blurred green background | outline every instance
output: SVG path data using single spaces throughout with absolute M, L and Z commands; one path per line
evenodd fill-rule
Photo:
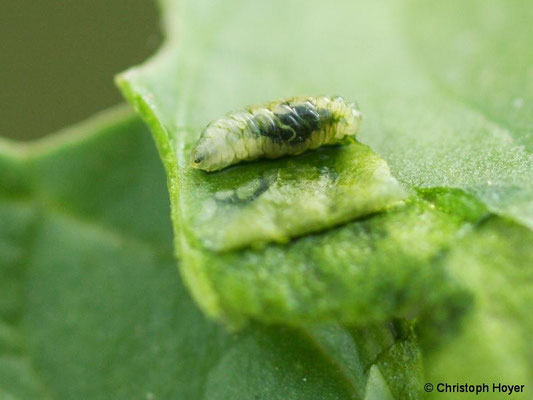
M 158 13 L 155 2 L 151 0 L 79 0 L 75 1 L 55 0 L 0 0 L 0 136 L 26 140 L 45 135 L 83 119 L 98 111 L 121 102 L 122 98 L 113 83 L 113 75 L 146 59 L 162 41 L 158 26 Z

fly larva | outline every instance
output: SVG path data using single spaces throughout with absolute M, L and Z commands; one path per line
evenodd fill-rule
M 354 136 L 358 129 L 362 115 L 355 104 L 347 103 L 340 97 L 327 97 L 296 97 L 247 108 L 241 111 L 229 114 L 210 123 L 202 133 L 192 155 L 192 167 L 208 171 L 215 171 L 243 161 L 249 161 L 261 158 L 275 158 L 287 155 L 298 155 L 310 149 L 315 149 L 323 145 L 339 143 L 345 136 Z

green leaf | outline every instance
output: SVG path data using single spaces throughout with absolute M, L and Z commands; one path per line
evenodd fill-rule
M 369 378 L 366 389 L 364 400 L 389 400 L 393 399 L 393 398 L 385 383 L 383 378 L 378 368 L 373 366 L 370 371 Z
M 405 5 L 356 1 L 336 2 L 335 7 L 320 1 L 308 3 L 303 10 L 297 2 L 260 4 L 237 1 L 193 2 L 162 1 L 168 28 L 168 42 L 159 55 L 148 64 L 123 76 L 123 86 L 140 96 L 169 139 L 178 137 L 177 128 L 198 131 L 209 121 L 230 110 L 252 103 L 301 92 L 338 93 L 358 100 L 365 115 L 361 140 L 385 157 L 396 176 L 409 185 L 422 186 L 456 186 L 477 195 L 494 210 L 531 225 L 531 209 L 525 202 L 532 196 L 531 155 L 520 145 L 528 139 L 512 140 L 529 135 L 527 110 L 502 108 L 499 112 L 503 119 L 519 119 L 522 129 L 505 128 L 434 83 L 432 75 L 453 76 L 455 85 L 491 103 L 511 108 L 510 93 L 522 100 L 525 107 L 530 107 L 531 83 L 527 68 L 531 61 L 531 52 L 527 51 L 532 26 L 522 23 L 532 11 L 530 5 L 501 1 L 485 8 L 482 1 L 471 2 L 468 13 L 464 12 L 462 2 L 453 1 L 444 6 L 424 5 L 424 1 L 412 1 Z M 491 79 L 470 79 L 482 63 Z M 505 98 L 501 99 L 499 87 L 508 81 Z M 492 57 L 504 47 L 506 53 L 501 57 Z M 468 29 L 468 40 L 462 42 L 464 29 Z M 470 64 L 462 60 L 465 54 L 473 60 Z M 419 59 L 432 61 L 429 67 Z
M 493 217 L 483 222 L 475 233 L 466 235 L 446 257 L 445 263 L 454 276 L 468 287 L 474 298 L 475 307 L 463 322 L 463 328 L 458 335 L 451 337 L 445 347 L 429 354 L 426 364 L 428 368 L 428 377 L 435 382 L 455 382 L 458 378 L 467 377 L 472 382 L 482 383 L 515 382 L 528 385 L 533 381 L 532 371 L 533 349 L 531 345 L 531 329 L 533 325 L 531 310 L 533 303 L 533 231 L 502 219 Z M 529 389 L 525 393 L 512 395 L 527 398 Z M 486 393 L 486 399 L 494 398 L 493 393 Z M 434 398 L 440 398 L 438 392 Z
M 296 3 L 184 2 L 178 9 L 174 1 L 162 1 L 168 24 L 168 42 L 156 58 L 119 76 L 117 82 L 129 100 L 152 127 L 168 172 L 177 244 L 182 258 L 183 274 L 195 297 L 207 313 L 237 324 L 248 317 L 290 323 L 311 320 L 335 320 L 363 323 L 408 314 L 421 307 L 434 307 L 421 283 L 425 280 L 427 289 L 450 286 L 443 270 L 431 267 L 430 277 L 418 273 L 424 264 L 452 243 L 465 226 L 454 218 L 442 217 L 445 222 L 435 222 L 438 212 L 409 237 L 420 216 L 407 207 L 384 217 L 380 216 L 321 234 L 295 240 L 285 247 L 276 245 L 230 252 L 226 251 L 263 241 L 278 241 L 369 212 L 366 200 L 381 209 L 399 199 L 397 185 L 382 162 L 384 180 L 374 181 L 376 156 L 367 149 L 368 158 L 348 150 L 330 149 L 276 162 L 268 161 L 242 165 L 222 173 L 209 174 L 189 168 L 190 149 L 207 121 L 245 104 L 301 93 L 338 93 L 359 100 L 366 117 L 361 137 L 387 158 L 395 175 L 409 186 L 448 186 L 460 188 L 477 196 L 491 211 L 511 216 L 526 224 L 530 224 L 533 172 L 531 155 L 520 145 L 513 142 L 501 128 L 440 90 L 423 73 L 401 38 L 409 36 L 403 22 L 418 11 L 415 3 L 396 11 L 395 6 L 346 1 L 332 7 L 318 0 L 302 10 Z M 381 238 L 387 250 L 375 255 L 387 261 L 401 253 L 395 265 L 388 268 L 365 254 L 375 245 L 373 236 L 384 223 L 380 219 L 405 218 L 397 234 L 385 228 Z M 238 197 L 238 192 L 252 192 L 265 181 L 268 190 L 260 198 L 228 205 L 218 199 Z M 323 170 L 353 178 L 347 189 L 329 180 Z M 455 225 L 433 236 L 424 231 L 432 232 L 447 221 Z M 336 154 L 335 164 L 324 164 L 321 154 Z M 340 218 L 331 212 L 331 203 L 340 207 Z M 413 294 L 392 301 L 399 291 Z M 447 24 L 442 22 L 436 27 L 449 33 Z M 427 205 L 427 214 L 433 214 L 434 203 Z M 342 200 L 344 191 L 350 194 L 348 203 Z M 170 27 L 180 25 L 179 35 Z M 282 17 L 272 10 L 283 9 Z M 459 208 L 449 213 L 463 213 Z M 359 184 L 362 190 L 352 191 Z
M 413 329 L 420 337 L 428 378 L 432 381 L 495 381 L 531 385 L 531 271 L 531 164 L 528 116 L 530 86 L 527 78 L 529 25 L 516 27 L 515 21 L 528 18 L 529 6 L 503 1 L 487 8 L 480 2 L 464 13 L 463 2 L 451 2 L 441 14 L 424 7 L 425 2 L 395 3 L 368 2 L 296 3 L 183 2 L 179 21 L 174 2 L 167 1 L 166 18 L 169 38 L 165 48 L 151 63 L 122 75 L 121 86 L 151 127 L 167 170 L 176 240 L 184 261 L 180 269 L 203 308 L 236 324 L 252 318 L 292 326 L 251 323 L 238 333 L 230 333 L 198 312 L 174 271 L 164 177 L 143 124 L 120 110 L 55 138 L 27 146 L 0 142 L 0 397 L 10 399 L 86 398 L 269 399 L 421 398 L 421 354 Z M 229 230 L 211 249 L 206 242 L 208 223 L 198 238 L 182 230 L 199 216 L 194 193 L 181 205 L 183 188 L 202 179 L 187 175 L 180 136 L 192 138 L 206 122 L 227 111 L 254 102 L 297 93 L 339 93 L 360 101 L 367 119 L 360 140 L 350 151 L 363 155 L 364 166 L 385 165 L 378 152 L 391 167 L 392 175 L 409 187 L 426 186 L 398 204 L 398 185 L 386 169 L 383 201 L 370 216 L 356 197 L 343 211 L 363 210 L 364 219 L 280 244 L 220 253 L 212 249 L 240 247 L 244 231 Z M 476 71 L 460 39 L 471 25 L 476 27 L 467 41 L 487 64 L 503 49 L 506 56 L 520 57 L 489 66 L 489 75 L 503 78 L 475 81 Z M 283 240 L 301 232 L 291 226 L 255 242 Z M 357 326 L 341 325 L 338 321 L 357 321 Z M 444 73 L 452 67 L 459 71 L 449 77 Z M 342 173 L 353 165 L 341 162 Z M 255 171 L 251 164 L 238 170 Z
M 221 172 L 209 174 L 186 167 L 180 181 L 183 227 L 191 232 L 188 236 L 191 242 L 197 241 L 205 248 L 217 251 L 223 251 L 252 246 L 257 246 L 271 241 L 286 242 L 292 237 L 316 231 L 379 211 L 405 198 L 405 192 L 398 182 L 392 178 L 385 162 L 366 146 L 356 142 L 345 146 L 328 147 L 296 157 L 256 162 L 252 164 L 237 166 Z
M 523 311 L 533 305 L 525 290 L 517 291 L 517 301 L 504 307 L 513 317 L 512 336 L 517 339 L 507 355 L 495 348 L 497 340 L 507 340 L 505 335 L 495 334 L 486 321 L 496 319 L 500 330 L 507 320 L 493 314 L 493 307 L 480 302 L 489 293 L 476 281 L 455 271 L 476 271 L 486 264 L 487 274 L 532 264 L 533 192 L 533 158 L 531 154 L 531 84 L 529 40 L 532 32 L 528 19 L 533 10 L 529 3 L 495 1 L 488 6 L 481 0 L 470 2 L 465 12 L 464 2 L 454 0 L 443 5 L 416 0 L 407 2 L 337 1 L 334 5 L 323 1 L 300 2 L 185 1 L 161 0 L 168 40 L 155 58 L 120 75 L 117 81 L 126 97 L 150 125 L 167 171 L 176 243 L 181 259 L 181 273 L 196 300 L 208 314 L 237 325 L 252 319 L 298 326 L 317 321 L 338 321 L 366 326 L 398 316 L 416 317 L 418 331 L 433 378 L 447 376 L 454 380 L 494 376 L 486 371 L 501 371 L 513 356 L 517 363 L 503 375 L 530 380 L 531 362 L 519 354 L 531 354 L 527 339 L 531 323 L 524 323 Z M 239 187 L 269 168 L 286 173 L 298 170 L 298 159 L 291 166 L 265 162 L 241 166 L 225 174 L 206 175 L 188 168 L 189 149 L 207 122 L 227 112 L 251 104 L 297 94 L 339 94 L 359 102 L 366 118 L 359 139 L 389 163 L 391 175 L 414 193 L 405 201 L 382 208 L 380 213 L 320 233 L 299 237 L 288 243 L 245 247 L 261 241 L 279 241 L 304 232 L 292 225 L 268 231 L 262 209 L 236 216 L 233 209 L 217 216 L 218 206 L 204 202 L 207 195 Z M 444 353 L 476 362 L 467 370 L 438 360 Z M 388 393 L 379 383 L 384 371 L 373 370 L 368 396 Z M 509 278 L 513 285 L 529 288 L 531 276 Z M 487 261 L 484 249 L 498 242 L 493 259 Z M 487 357 L 475 358 L 477 344 L 482 341 Z M 508 296 L 510 289 L 495 285 L 500 298 Z M 312 218 L 290 208 L 297 218 Z M 457 254 L 467 242 L 470 249 Z M 513 257 L 513 249 L 525 249 Z M 336 168 L 349 168 L 349 161 Z
M 147 130 L 140 121 L 122 110 L 117 110 L 43 141 L 30 144 L 1 143 L 0 150 L 0 368 L 0 398 L 5 399 L 288 399 L 326 399 L 353 398 L 365 387 L 369 368 L 381 368 L 380 360 L 391 345 L 417 347 L 412 334 L 389 325 L 361 329 L 369 338 L 359 336 L 340 326 L 299 328 L 252 326 L 238 333 L 232 333 L 208 320 L 198 311 L 181 284 L 175 271 L 164 174 Z M 406 376 L 418 382 L 420 354 L 408 354 Z M 355 369 L 344 369 L 343 362 L 330 353 L 341 354 Z M 330 332 L 329 339 L 312 336 L 315 329 Z M 402 394 L 401 386 L 390 384 L 392 393 Z M 375 343 L 376 332 L 386 339 Z M 371 356 L 360 360 L 359 354 L 370 352 Z M 383 371 L 385 382 L 394 376 Z

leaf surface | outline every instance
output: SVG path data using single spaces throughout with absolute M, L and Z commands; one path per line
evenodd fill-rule
M 387 339 L 379 343 L 357 336 L 341 326 L 288 328 L 280 326 L 265 327 L 257 324 L 235 334 L 207 319 L 197 308 L 180 282 L 175 269 L 164 174 L 148 132 L 139 120 L 123 110 L 109 112 L 92 121 L 45 140 L 31 144 L 2 143 L 0 150 L 0 346 L 0 399 L 251 399 L 352 399 L 365 388 L 369 368 L 381 370 L 379 359 L 393 344 L 404 345 L 413 350 L 403 352 L 413 367 L 421 362 L 412 332 L 384 325 L 371 328 Z M 389 381 L 401 372 L 383 370 L 385 388 L 398 395 L 405 390 Z M 332 356 L 332 352 L 343 355 L 356 369 L 357 375 Z M 404 371 L 411 380 L 420 380 L 419 368 Z M 310 334 L 317 328 L 331 333 L 327 340 Z M 376 350 L 368 358 L 360 359 L 358 354 L 368 347 Z
M 410 187 L 456 187 L 472 194 L 492 211 L 530 225 L 533 169 L 531 154 L 502 128 L 446 93 L 425 72 L 409 45 L 431 28 L 444 37 L 454 29 L 447 19 L 461 8 L 447 7 L 447 14 L 433 24 L 408 25 L 409 18 L 432 17 L 415 3 L 401 7 L 391 3 L 339 2 L 333 7 L 319 1 L 307 4 L 304 11 L 297 2 L 259 4 L 243 2 L 162 2 L 168 29 L 168 42 L 154 59 L 119 76 L 117 80 L 125 95 L 152 127 L 168 172 L 177 244 L 183 261 L 181 270 L 196 299 L 208 313 L 238 324 L 248 317 L 290 323 L 311 319 L 363 322 L 412 312 L 427 295 L 414 278 L 422 268 L 415 260 L 427 261 L 451 244 L 464 227 L 460 223 L 448 232 L 429 218 L 409 237 L 409 226 L 420 226 L 421 215 L 403 208 L 405 234 L 396 236 L 386 228 L 382 236 L 391 253 L 379 252 L 383 259 L 407 252 L 405 267 L 400 256 L 393 273 L 368 257 L 361 226 L 385 225 L 375 218 L 359 223 L 352 223 L 323 234 L 293 240 L 287 247 L 275 245 L 238 251 L 226 251 L 263 241 L 283 241 L 289 236 L 315 231 L 319 220 L 329 224 L 357 215 L 346 210 L 356 208 L 362 216 L 369 210 L 360 205 L 367 201 L 382 211 L 402 198 L 385 163 L 377 181 L 365 171 L 375 171 L 373 155 L 352 150 L 329 149 L 283 160 L 243 164 L 225 172 L 209 174 L 189 168 L 190 150 L 207 122 L 231 110 L 253 103 L 303 93 L 339 93 L 359 101 L 366 116 L 360 140 L 368 143 L 388 161 L 396 178 Z M 343 185 L 331 180 L 331 174 L 355 178 L 347 186 L 351 192 L 348 203 L 342 200 Z M 390 309 L 377 304 L 398 290 L 410 292 L 415 297 L 388 302 Z M 437 267 L 423 267 L 440 278 L 433 280 L 422 273 L 420 282 L 446 282 L 445 273 Z M 367 286 L 376 269 L 381 289 Z M 264 182 L 267 188 L 260 196 L 252 196 Z M 481 28 L 472 39 L 484 44 Z M 341 220 L 334 215 L 331 204 L 339 207 Z M 391 276 L 390 285 L 383 285 L 382 276 Z M 335 157 L 335 164 L 326 164 L 328 155 Z M 253 193 L 240 201 L 239 192 Z M 423 230 L 434 232 L 440 229 L 442 234 L 428 235 Z M 428 215 L 433 213 L 434 204 L 428 204 Z M 512 5 L 501 10 L 514 13 Z M 221 199 L 235 199 L 231 205 Z M 423 249 L 411 244 L 421 242 Z M 371 237 L 377 228 L 369 228 Z M 429 58 L 432 52 L 421 52 Z
M 181 272 L 195 299 L 208 314 L 237 325 L 249 319 L 297 325 L 326 320 L 367 325 L 399 316 L 418 317 L 417 329 L 428 359 L 432 377 L 453 376 L 455 380 L 489 375 L 490 368 L 506 365 L 507 356 L 491 345 L 498 337 L 489 325 L 477 323 L 495 319 L 502 330 L 505 319 L 494 315 L 493 307 L 482 302 L 487 293 L 470 274 L 458 274 L 457 270 L 475 271 L 487 262 L 485 274 L 498 277 L 498 267 L 484 258 L 489 239 L 502 244 L 494 249 L 504 269 L 532 265 L 533 243 L 529 234 L 533 225 L 533 160 L 530 143 L 531 64 L 533 55 L 528 45 L 532 25 L 527 23 L 532 7 L 520 1 L 471 2 L 465 12 L 463 1 L 453 1 L 440 5 L 415 0 L 403 3 L 366 1 L 306 2 L 181 1 L 162 0 L 168 41 L 155 58 L 120 75 L 117 81 L 126 97 L 151 127 L 167 171 L 177 246 L 182 260 Z M 411 192 L 409 198 L 384 208 L 382 212 L 328 230 L 298 237 L 287 244 L 269 244 L 260 248 L 228 245 L 248 238 L 254 224 L 267 225 L 256 211 L 231 226 L 231 241 L 225 223 L 216 234 L 198 228 L 198 219 L 211 217 L 217 206 L 200 208 L 195 201 L 213 189 L 205 175 L 191 173 L 188 163 L 190 148 L 208 121 L 249 104 L 301 94 L 339 94 L 359 102 L 366 119 L 358 139 L 386 160 L 392 176 Z M 516 303 L 506 305 L 515 322 L 510 329 L 518 344 L 508 350 L 520 360 L 507 373 L 531 381 L 531 363 L 517 354 L 529 354 L 531 347 L 527 342 L 529 323 L 521 324 L 521 313 L 532 305 L 531 299 L 520 289 Z M 459 368 L 439 366 L 438 354 L 464 355 L 457 348 L 474 355 L 477 339 L 486 345 L 486 358 L 477 360 L 469 372 Z M 274 165 L 265 162 L 238 166 L 239 175 L 255 175 Z M 242 182 L 230 174 L 212 179 L 215 183 L 238 189 Z M 532 279 L 509 277 L 513 284 L 527 289 Z M 466 264 L 457 253 L 467 242 L 470 247 Z M 369 388 L 367 396 L 387 395 L 387 390 Z M 372 382 L 381 382 L 380 374 L 372 371 Z M 507 288 L 494 289 L 505 297 Z M 465 342 L 455 349 L 453 339 Z M 515 247 L 525 250 L 512 256 Z
M 531 53 L 526 50 L 531 25 L 515 23 L 526 20 L 532 8 L 520 2 L 475 3 L 464 13 L 463 2 L 449 2 L 437 13 L 423 3 L 339 2 L 333 7 L 323 2 L 244 2 L 200 1 L 163 2 L 168 40 L 161 52 L 146 65 L 126 72 L 118 82 L 151 128 L 167 171 L 176 244 L 182 257 L 181 272 L 203 310 L 238 325 L 250 320 L 269 321 L 269 327 L 253 321 L 234 334 L 200 314 L 175 273 L 164 177 L 143 124 L 120 111 L 55 138 L 27 146 L 0 142 L 0 396 L 9 399 L 131 398 L 222 399 L 278 399 L 419 398 L 423 380 L 419 357 L 424 356 L 427 380 L 500 380 L 531 385 L 531 273 L 533 262 L 530 132 L 529 115 Z M 199 216 L 201 192 L 188 189 L 209 179 L 191 175 L 187 167 L 187 148 L 206 123 L 231 109 L 300 92 L 340 94 L 359 101 L 367 118 L 356 149 L 386 168 L 385 202 L 365 218 L 310 235 L 290 228 L 281 235 L 261 236 L 261 241 L 284 240 L 296 233 L 300 236 L 286 244 L 271 244 L 219 253 L 216 248 L 234 249 L 250 229 L 230 229 L 224 234 L 187 230 Z M 266 164 L 250 164 L 237 170 L 256 173 Z M 422 354 L 410 322 L 395 317 L 415 318 Z M 410 193 L 398 204 L 397 181 Z M 477 79 L 477 60 L 489 70 Z

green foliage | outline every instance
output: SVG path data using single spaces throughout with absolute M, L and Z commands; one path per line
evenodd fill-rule
M 367 2 L 308 2 L 304 8 L 296 2 L 184 2 L 162 1 L 168 32 L 167 44 L 154 59 L 119 76 L 117 81 L 127 98 L 151 126 L 167 171 L 177 246 L 180 252 L 182 275 L 204 312 L 238 326 L 249 318 L 292 325 L 328 321 L 367 325 L 402 316 L 416 319 L 421 344 L 429 361 L 429 376 L 462 379 L 496 376 L 486 372 L 491 369 L 500 371 L 510 353 L 516 355 L 516 364 L 504 374 L 531 381 L 531 363 L 518 354 L 529 354 L 526 325 L 511 328 L 519 343 L 506 355 L 488 344 L 494 331 L 474 320 L 476 314 L 492 320 L 492 308 L 478 303 L 483 290 L 471 275 L 462 276 L 455 271 L 471 268 L 453 255 L 466 243 L 483 250 L 489 244 L 487 235 L 502 244 L 491 250 L 510 255 L 515 247 L 524 249 L 517 257 L 492 257 L 505 265 L 532 265 L 533 160 L 530 153 L 527 119 L 517 109 L 530 102 L 531 88 L 526 69 L 531 60 L 526 45 L 532 29 L 527 25 L 514 26 L 517 19 L 524 22 L 532 7 L 505 1 L 486 7 L 480 2 L 470 4 L 466 14 L 459 0 L 442 5 L 417 1 L 407 3 Z M 258 164 L 240 166 L 226 174 L 203 175 L 188 169 L 189 149 L 207 122 L 228 111 L 249 104 L 293 95 L 314 93 L 337 94 L 359 102 L 366 117 L 359 138 L 386 160 L 394 177 L 415 192 L 406 201 L 384 208 L 381 213 L 322 232 L 297 238 L 286 244 L 271 244 L 233 250 L 256 242 L 257 232 L 270 229 L 273 211 L 238 204 L 245 218 L 224 209 L 224 224 L 204 199 L 222 189 L 238 188 L 270 167 L 278 178 L 298 169 L 298 159 L 288 165 Z M 467 332 L 474 332 L 485 345 L 486 356 L 470 366 L 470 372 L 442 364 L 438 355 L 450 354 L 467 359 L 456 343 Z M 298 206 L 290 211 L 299 221 L 288 221 L 283 231 L 303 234 L 300 222 L 312 233 L 315 229 L 301 210 L 316 199 L 305 195 L 313 192 L 289 182 L 292 193 L 300 194 Z M 493 60 L 506 39 L 494 40 L 493 25 L 501 37 L 506 30 L 516 35 L 505 59 Z M 533 305 L 525 289 L 507 311 L 519 315 Z M 470 265 L 488 265 L 483 274 L 496 273 L 478 250 L 470 249 Z M 485 79 L 474 76 L 481 63 L 485 63 Z M 264 234 L 259 238 L 276 242 L 284 237 Z M 513 283 L 527 288 L 531 281 L 529 276 Z M 476 342 L 471 336 L 465 342 L 473 355 Z M 335 173 L 351 166 L 348 161 L 335 166 Z M 503 224 L 515 233 L 511 235 L 498 228 Z M 372 373 L 372 382 L 380 382 L 380 374 Z M 314 185 L 308 171 L 301 176 Z M 372 196 L 372 188 L 360 196 Z M 198 221 L 205 217 L 213 226 Z
M 404 372 L 410 380 L 419 380 L 419 356 L 413 336 L 386 325 L 365 329 L 361 332 L 377 332 L 388 339 L 380 343 L 354 334 L 339 326 L 301 327 L 297 328 L 253 326 L 235 334 L 207 319 L 196 308 L 178 279 L 172 254 L 168 204 L 163 171 L 147 130 L 139 120 L 121 111 L 114 111 L 50 139 L 29 145 L 1 144 L 0 162 L 3 166 L 0 177 L 0 331 L 0 398 L 5 399 L 250 399 L 326 399 L 351 398 L 364 389 L 368 368 L 379 369 L 380 360 L 395 343 L 416 351 L 403 351 L 407 363 L 413 366 Z M 312 335 L 317 329 L 329 331 L 329 338 Z M 390 379 L 401 372 L 383 370 L 381 375 Z M 394 384 L 384 389 L 400 394 L 404 389 Z M 344 369 L 343 360 L 350 361 L 358 370 Z M 372 349 L 370 356 L 360 360 L 359 354 L 366 349 Z M 336 359 L 331 353 L 342 354 L 342 360 Z
M 363 1 L 305 2 L 182 1 L 162 0 L 168 42 L 152 60 L 119 76 L 119 86 L 150 127 L 165 168 L 180 272 L 198 305 L 219 323 L 199 312 L 175 271 L 164 174 L 146 129 L 138 119 L 119 109 L 45 141 L 24 145 L 0 142 L 0 398 L 12 399 L 352 399 L 421 399 L 424 382 L 496 382 L 533 385 L 533 351 L 530 343 L 533 266 L 533 176 L 530 128 L 531 87 L 529 39 L 531 6 L 517 1 L 469 2 L 429 3 L 419 0 L 397 3 Z M 360 103 L 365 116 L 360 142 L 347 147 L 324 149 L 295 158 L 249 164 L 211 175 L 188 168 L 188 151 L 206 123 L 224 113 L 251 104 L 296 94 L 338 94 Z M 251 202 L 260 175 L 269 188 Z M 240 201 L 213 203 L 227 195 Z

